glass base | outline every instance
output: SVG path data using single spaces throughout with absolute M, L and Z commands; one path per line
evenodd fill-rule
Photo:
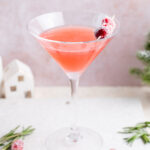
M 100 135 L 94 131 L 90 129 L 79 127 L 75 128 L 64 128 L 56 131 L 48 137 L 47 141 L 46 142 L 46 146 L 47 150 L 101 150 L 102 146 L 102 139 Z

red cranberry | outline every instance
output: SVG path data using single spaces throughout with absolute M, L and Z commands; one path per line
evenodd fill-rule
M 105 38 L 107 34 L 107 31 L 105 29 L 99 28 L 101 29 L 98 29 L 95 33 L 96 38 L 100 38 L 101 39 Z
M 109 23 L 110 20 L 107 18 L 106 18 L 102 20 L 102 23 Z

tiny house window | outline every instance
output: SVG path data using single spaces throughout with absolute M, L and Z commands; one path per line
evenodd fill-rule
M 1 96 L 2 98 L 6 98 L 5 94 L 2 94 Z
M 20 82 L 24 81 L 24 76 L 20 75 L 19 77 L 18 75 L 18 81 Z
M 25 94 L 25 98 L 31 98 L 32 96 L 31 91 L 26 91 Z
M 16 86 L 11 86 L 10 89 L 13 93 L 14 92 L 17 90 Z

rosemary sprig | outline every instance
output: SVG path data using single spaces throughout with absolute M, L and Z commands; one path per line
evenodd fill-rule
M 130 73 L 137 76 L 139 78 L 140 78 L 143 83 L 150 85 L 150 32 L 147 36 L 147 39 L 144 46 L 144 50 L 142 50 L 138 51 L 136 55 L 137 56 L 137 60 L 138 59 L 144 64 L 143 68 L 139 68 L 135 67 L 131 69 L 130 68 Z
M 35 129 L 33 128 L 31 127 L 33 126 L 29 126 L 26 128 L 25 129 L 23 128 L 21 132 L 17 132 L 17 130 L 18 130 L 20 126 L 17 126 L 17 127 L 10 131 L 6 134 L 0 138 L 0 148 L 3 148 L 0 150 L 10 150 L 12 143 L 17 139 L 23 138 L 21 139 L 23 139 L 27 136 L 31 134 L 32 134 Z
M 131 127 L 126 127 L 122 129 L 124 130 L 118 133 L 126 134 L 130 134 L 131 136 L 123 139 L 129 144 L 132 145 L 132 144 L 135 140 L 140 139 L 142 140 L 144 144 L 146 144 L 150 143 L 150 134 L 148 130 L 149 128 L 150 130 L 150 122 L 146 121 L 146 122 L 139 123 L 135 126 Z

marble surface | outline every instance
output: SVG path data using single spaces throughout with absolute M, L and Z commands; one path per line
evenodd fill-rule
M 130 75 L 128 71 L 132 66 L 142 66 L 136 59 L 135 54 L 138 49 L 142 49 L 146 34 L 150 29 L 150 10 L 149 8 L 150 4 L 149 0 L 105 0 L 61 0 L 51 0 L 53 1 L 45 0 L 38 0 L 34 1 L 28 0 L 0 0 L 0 38 L 1 36 L 0 45 L 0 54 L 4 60 L 4 66 L 12 60 L 12 59 L 17 58 L 31 66 L 36 79 L 36 85 L 67 85 L 67 78 L 60 68 L 53 60 L 40 46 L 31 36 L 27 31 L 26 26 L 30 19 L 42 13 L 54 11 L 59 10 L 67 10 L 71 9 L 82 10 L 91 10 L 108 13 L 109 14 L 115 14 L 119 20 L 121 24 L 120 31 L 118 35 L 105 49 L 96 59 L 90 66 L 81 78 L 81 85 L 112 85 L 116 86 L 133 85 L 139 85 L 139 81 Z
M 87 99 L 85 98 L 93 99 L 100 98 L 100 99 L 104 98 L 109 99 L 122 99 L 126 98 L 129 99 L 140 99 L 146 120 L 150 120 L 150 88 L 148 87 L 128 87 L 130 86 L 122 87 L 106 87 L 94 86 L 92 87 L 79 87 L 77 94 L 77 99 Z M 51 99 L 55 98 L 60 99 L 69 99 L 70 97 L 70 89 L 69 87 L 65 87 L 59 86 L 61 87 L 36 87 L 35 90 L 35 94 L 34 98 L 37 99 L 43 99 L 41 98 L 47 99 L 51 98 Z
M 104 139 L 104 145 L 102 150 L 109 150 L 112 148 L 124 150 L 148 150 L 150 146 L 148 145 L 143 146 L 140 140 L 135 143 L 132 147 L 127 146 L 122 140 L 122 135 L 115 133 L 120 129 L 125 126 L 132 125 L 145 120 L 150 120 L 150 89 L 146 87 L 141 88 L 137 87 L 132 88 L 130 87 L 83 87 L 79 88 L 78 97 L 73 103 L 77 106 L 75 110 L 74 105 L 66 106 L 64 105 L 65 101 L 69 98 L 69 92 L 70 92 L 68 87 L 36 87 L 34 99 L 27 100 L 19 99 L 18 100 L 14 99 L 0 100 L 0 117 L 3 122 L 0 126 L 1 130 L 0 135 L 4 134 L 18 124 L 23 125 L 27 125 L 31 124 L 36 128 L 36 132 L 25 140 L 25 150 L 38 149 L 36 150 L 45 149 L 45 140 L 47 137 L 47 133 L 53 133 L 53 131 L 59 129 L 59 128 L 68 126 L 72 121 L 76 120 L 79 125 L 85 126 L 94 130 L 102 134 Z M 144 109 L 145 117 L 144 119 L 143 111 Z M 106 118 L 102 119 L 104 114 Z M 8 116 L 11 114 L 10 119 Z M 141 107 L 142 102 L 143 109 Z M 73 118 L 72 115 L 76 115 Z M 77 114 L 73 112 L 78 112 Z M 107 123 L 107 125 L 104 124 Z
M 0 126 L 1 130 L 0 135 L 2 135 L 19 124 L 19 125 L 24 126 L 32 125 L 36 129 L 34 133 L 25 140 L 24 150 L 46 150 L 46 141 L 49 135 L 55 131 L 63 128 L 70 127 L 74 122 L 77 126 L 91 129 L 102 136 L 102 140 L 103 148 L 97 147 L 100 141 L 94 140 L 87 141 L 83 128 L 80 132 L 80 127 L 79 130 L 80 133 L 83 137 L 83 141 L 81 138 L 81 142 L 82 150 L 91 150 L 91 146 L 93 150 L 101 149 L 99 150 L 109 150 L 112 148 L 124 150 L 149 150 L 150 145 L 143 146 L 143 144 L 140 140 L 135 142 L 132 147 L 128 146 L 123 140 L 124 135 L 118 134 L 118 132 L 125 126 L 129 126 L 135 124 L 144 120 L 144 116 L 139 99 L 127 98 L 98 98 L 93 98 L 79 99 L 75 101 L 70 105 L 65 104 L 66 100 L 62 98 L 60 99 L 51 98 L 47 99 L 42 98 L 38 99 L 32 99 L 28 100 L 24 99 L 8 99 L 5 101 L 0 100 L 0 119 L 3 123 Z M 55 141 L 54 136 L 50 139 L 49 143 L 53 144 L 57 150 L 58 141 L 63 141 L 66 136 L 59 136 L 59 140 Z M 69 149 L 72 150 L 79 149 L 78 146 L 74 147 L 70 145 Z M 65 144 L 61 149 L 66 150 Z M 82 145 L 82 141 L 86 144 L 87 145 Z M 61 133 L 61 131 L 58 132 Z

